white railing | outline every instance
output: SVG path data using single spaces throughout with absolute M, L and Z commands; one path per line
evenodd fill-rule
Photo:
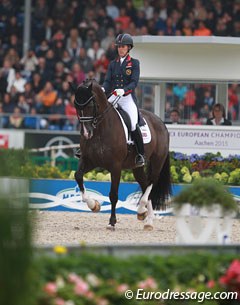
M 58 151 L 60 149 L 78 148 L 80 148 L 80 145 L 78 144 L 70 144 L 68 145 L 57 145 L 46 147 L 37 148 L 33 149 L 30 149 L 30 152 L 34 153 L 41 152 L 50 151 L 51 165 L 51 166 L 55 166 L 56 162 L 56 151 Z

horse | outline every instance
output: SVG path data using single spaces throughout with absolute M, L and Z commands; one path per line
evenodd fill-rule
M 73 83 L 69 83 L 74 97 L 74 103 L 80 125 L 80 142 L 81 156 L 79 159 L 78 169 L 75 173 L 75 179 L 80 189 L 82 195 L 82 199 L 93 212 L 98 212 L 101 208 L 99 202 L 88 196 L 85 189 L 83 178 L 84 174 L 97 167 L 100 167 L 110 172 L 111 182 L 109 197 L 111 204 L 111 215 L 107 227 L 111 230 L 115 230 L 116 218 L 116 206 L 118 199 L 118 191 L 120 182 L 121 172 L 124 169 L 131 169 L 135 179 L 139 184 L 143 194 L 138 204 L 137 213 L 137 219 L 145 221 L 144 230 L 153 230 L 154 210 L 161 208 L 165 205 L 171 193 L 170 163 L 169 146 L 169 134 L 165 125 L 158 116 L 148 111 L 139 109 L 139 111 L 148 124 L 151 134 L 151 139 L 150 143 L 144 145 L 146 163 L 146 167 L 135 167 L 136 148 L 133 144 L 129 145 L 127 143 L 121 119 L 113 104 L 109 103 L 106 96 L 101 87 L 95 80 L 90 79 L 85 81 L 78 86 Z

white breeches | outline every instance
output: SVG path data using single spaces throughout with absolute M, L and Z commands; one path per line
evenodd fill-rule
M 138 122 L 138 114 L 137 107 L 130 93 L 129 95 L 120 97 L 117 103 L 118 104 L 120 105 L 122 109 L 126 111 L 129 115 L 131 120 L 131 131 L 134 131 Z M 116 95 L 111 95 L 108 100 L 110 103 L 114 103 L 113 102 L 117 100 L 115 99 L 119 97 L 114 96 Z

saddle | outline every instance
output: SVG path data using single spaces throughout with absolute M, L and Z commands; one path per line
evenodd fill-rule
M 123 109 L 119 104 L 116 109 L 117 109 L 117 110 L 121 116 L 123 120 L 127 127 L 129 133 L 131 133 L 131 120 L 129 114 L 124 110 Z M 139 110 L 138 111 L 138 123 L 139 127 L 146 125 L 146 123 Z
M 124 130 L 125 130 L 126 140 L 128 144 L 133 144 L 133 142 L 131 138 L 131 120 L 129 114 L 121 108 L 122 107 L 118 105 L 116 109 L 122 121 Z M 150 142 L 151 140 L 151 134 L 148 125 L 146 121 L 143 117 L 139 110 L 138 111 L 138 124 L 142 133 L 143 139 L 143 141 L 145 144 Z

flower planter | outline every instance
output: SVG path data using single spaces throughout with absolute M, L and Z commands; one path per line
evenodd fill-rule
M 175 212 L 176 218 L 176 227 L 177 233 L 176 242 L 186 244 L 227 244 L 231 243 L 231 239 L 230 239 L 233 221 L 233 220 L 236 215 L 236 211 L 230 211 L 223 213 L 221 205 L 217 204 L 213 204 L 208 207 L 200 207 L 200 208 L 188 203 L 181 205 Z

